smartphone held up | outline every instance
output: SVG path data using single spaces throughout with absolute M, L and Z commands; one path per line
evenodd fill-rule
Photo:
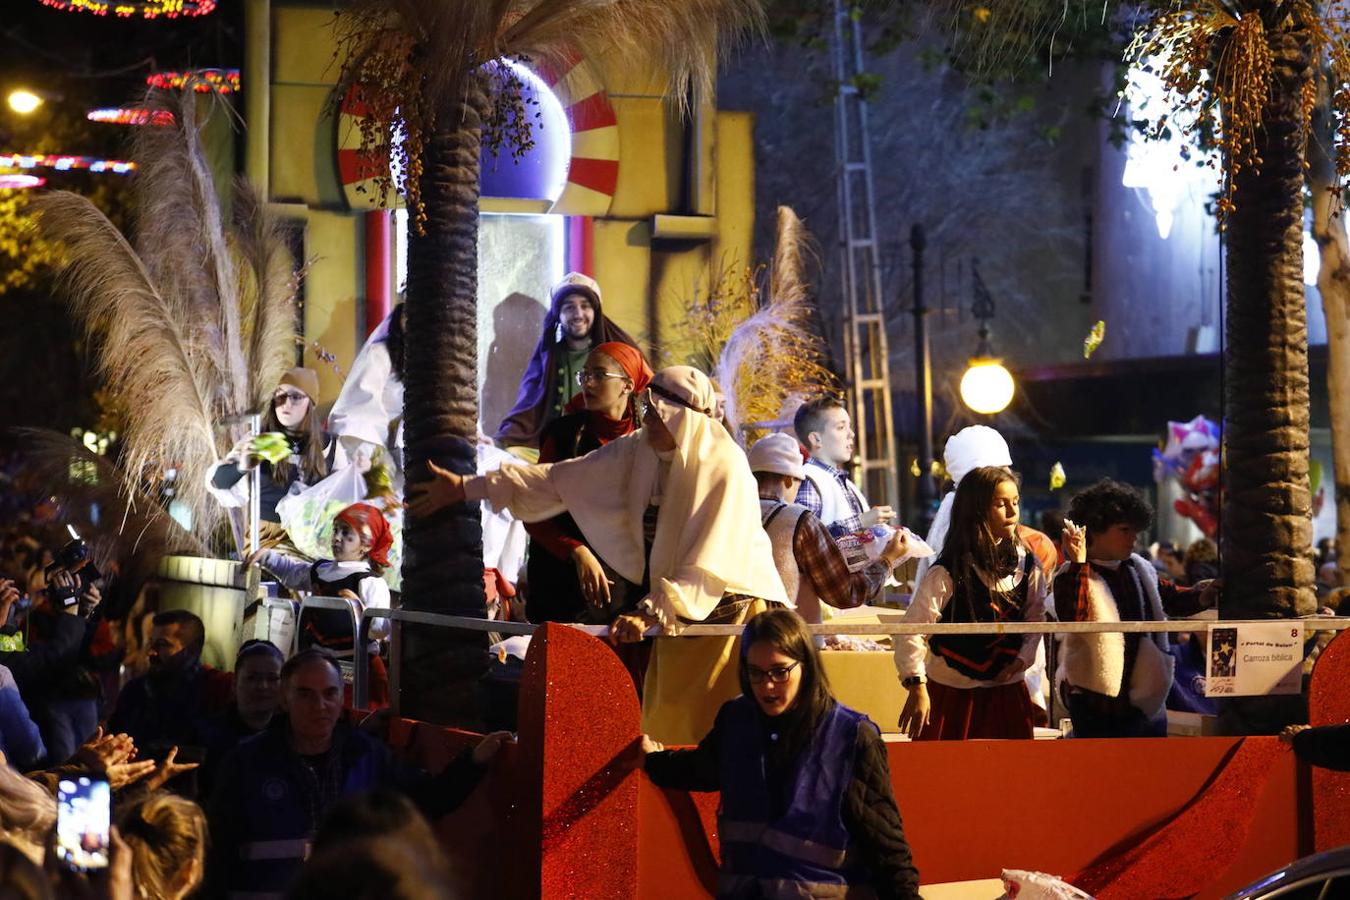
M 83 872 L 105 869 L 109 864 L 109 841 L 111 802 L 111 789 L 106 780 L 83 777 L 61 779 L 58 786 L 58 802 L 56 852 L 59 862 L 68 869 Z

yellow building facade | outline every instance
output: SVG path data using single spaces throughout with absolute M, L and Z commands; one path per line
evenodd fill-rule
M 580 59 L 564 71 L 538 73 L 565 118 L 565 136 L 555 127 L 550 141 L 564 156 L 565 178 L 555 196 L 491 196 L 486 172 L 480 222 L 480 386 L 483 390 L 483 429 L 492 434 L 510 403 L 539 330 L 552 280 L 570 268 L 589 272 L 602 286 L 606 314 L 657 352 L 676 338 L 689 299 L 706 295 L 714 272 L 725 264 L 748 264 L 753 226 L 753 116 L 717 110 L 710 104 L 681 116 L 678 102 L 663 95 L 663 79 L 622 59 Z M 375 192 L 356 190 L 350 158 L 359 139 L 353 109 L 332 99 L 338 73 L 332 9 L 263 0 L 248 0 L 245 112 L 249 131 L 245 157 L 249 176 L 266 186 L 269 201 L 295 225 L 308 267 L 303 285 L 305 363 L 319 370 L 324 402 L 331 403 L 367 332 L 368 283 L 397 290 L 402 217 L 396 216 L 389 264 L 366 252 L 383 213 L 371 214 Z M 267 93 L 248 98 L 257 89 L 251 78 L 267 81 Z

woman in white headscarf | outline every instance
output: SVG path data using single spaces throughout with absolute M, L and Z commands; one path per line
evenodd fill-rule
M 658 371 L 644 395 L 643 427 L 585 456 L 549 465 L 509 467 L 468 480 L 434 466 L 435 481 L 410 486 L 411 513 L 422 516 L 463 500 L 487 500 L 495 509 L 508 508 L 522 521 L 538 521 L 569 511 L 594 552 L 621 576 L 646 590 L 634 609 L 619 616 L 611 626 L 610 639 L 617 644 L 637 641 L 652 627 L 671 637 L 691 623 L 740 624 L 775 602 L 790 606 L 761 524 L 757 486 L 742 450 L 714 419 L 715 397 L 709 378 L 689 366 L 674 366 Z M 695 743 L 707 732 L 720 705 L 738 694 L 734 638 L 661 639 L 656 640 L 643 687 L 643 730 L 664 743 Z

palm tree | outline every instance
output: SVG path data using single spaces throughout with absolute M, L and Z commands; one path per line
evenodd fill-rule
M 1298 31 L 1270 29 L 1265 36 L 1271 63 L 1270 89 L 1252 138 L 1256 165 L 1241 167 L 1232 183 L 1236 206 L 1228 215 L 1225 426 L 1226 494 L 1221 516 L 1225 591 L 1222 612 L 1228 618 L 1283 617 L 1311 613 L 1315 604 L 1311 550 L 1311 496 L 1309 476 L 1309 386 L 1305 292 L 1302 277 L 1303 194 L 1307 120 L 1302 101 L 1313 77 L 1307 37 Z M 1254 4 L 1247 15 L 1266 13 Z M 1235 112 L 1224 110 L 1231 123 Z
M 405 174 L 404 188 L 417 226 L 409 247 L 405 389 L 406 466 L 410 483 L 427 477 L 428 461 L 464 475 L 475 472 L 477 423 L 477 239 L 480 145 L 528 147 L 531 118 L 521 101 L 521 81 L 499 60 L 514 59 L 548 64 L 604 52 L 632 61 L 646 61 L 667 75 L 671 92 L 683 101 L 710 94 L 718 53 L 733 36 L 762 19 L 758 0 L 360 0 L 337 21 L 344 66 L 339 91 L 358 85 L 370 115 L 364 148 L 388 158 L 388 135 L 400 131 L 403 144 L 394 150 Z M 408 522 L 404 534 L 404 608 L 473 616 L 485 615 L 480 529 L 477 505 L 467 505 Z M 471 719 L 473 680 L 485 663 L 481 638 L 456 636 L 445 629 L 405 629 L 401 687 L 404 714 L 441 721 Z

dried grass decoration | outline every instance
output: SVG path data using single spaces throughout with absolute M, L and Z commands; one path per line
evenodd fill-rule
M 1350 127 L 1345 114 L 1350 108 L 1350 37 L 1341 18 L 1319 12 L 1318 8 L 1304 0 L 1242 9 L 1223 0 L 1201 0 L 1189 6 L 1173 5 L 1145 20 L 1124 53 L 1126 61 L 1158 75 L 1167 93 L 1165 108 L 1171 111 L 1145 121 L 1145 134 L 1152 138 L 1174 129 L 1203 145 L 1208 144 L 1222 151 L 1224 188 L 1215 205 L 1221 229 L 1234 209 L 1235 179 L 1246 168 L 1259 170 L 1264 161 L 1257 155 L 1256 139 L 1273 86 L 1275 58 L 1270 44 L 1275 31 L 1306 36 L 1313 58 L 1331 62 L 1333 101 L 1337 114 L 1337 170 L 1340 178 L 1350 174 Z M 1315 79 L 1304 82 L 1300 99 L 1301 126 L 1306 136 L 1316 99 Z
M 734 437 L 746 447 L 765 433 L 790 424 L 792 414 L 802 401 L 818 394 L 838 392 L 836 377 L 826 366 L 826 347 L 814 324 L 809 282 L 803 270 L 810 240 L 800 220 L 789 207 L 778 207 L 777 240 L 774 259 L 765 285 L 764 268 L 724 267 L 705 302 L 695 299 L 686 304 L 687 335 L 684 340 L 691 364 L 710 367 L 726 398 L 726 422 Z

